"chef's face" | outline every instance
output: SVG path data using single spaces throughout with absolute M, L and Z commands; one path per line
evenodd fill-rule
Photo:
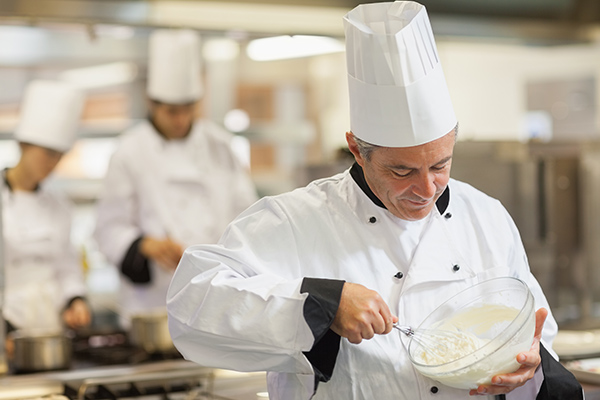
M 162 134 L 169 139 L 180 139 L 185 137 L 189 132 L 196 115 L 197 103 L 195 102 L 184 104 L 169 104 L 151 101 L 151 113 L 153 122 Z
M 62 157 L 63 153 L 58 151 L 26 143 L 21 143 L 21 162 L 30 178 L 36 182 L 41 182 L 52 172 Z
M 350 151 L 354 154 L 357 162 L 363 169 L 366 181 L 370 188 L 392 214 L 399 218 L 410 221 L 423 219 L 429 214 L 448 183 L 455 139 L 455 130 L 436 140 L 419 146 L 400 148 L 379 147 L 372 151 L 368 159 L 359 152 L 354 136 L 350 133 L 346 135 Z

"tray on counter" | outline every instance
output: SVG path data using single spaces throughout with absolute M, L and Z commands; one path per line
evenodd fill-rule
M 600 357 L 600 330 L 559 330 L 557 335 L 553 343 L 552 347 L 562 361 L 578 360 L 582 359 Z
M 566 368 L 573 373 L 577 380 L 583 383 L 600 384 L 600 358 L 592 358 L 588 359 L 576 360 L 564 363 L 565 368 Z

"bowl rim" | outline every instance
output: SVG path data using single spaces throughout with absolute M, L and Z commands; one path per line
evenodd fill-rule
M 409 342 L 405 347 L 411 363 L 417 367 L 427 369 L 433 369 L 450 365 L 456 363 L 474 355 L 483 353 L 483 350 L 489 350 L 492 344 L 497 343 L 493 349 L 487 355 L 494 354 L 498 349 L 513 337 L 509 337 L 500 343 L 497 342 L 498 337 L 515 326 L 527 303 L 531 303 L 531 308 L 535 309 L 535 301 L 528 285 L 522 280 L 515 277 L 506 276 L 504 277 L 497 277 L 479 282 L 460 291 L 443 302 L 439 305 L 425 317 L 424 321 L 430 316 L 451 301 L 466 291 L 478 286 L 485 284 L 489 284 L 497 280 L 511 280 L 520 284 L 527 290 L 527 294 L 524 307 L 520 309 L 516 317 L 500 332 L 492 339 L 484 345 L 476 350 L 461 357 L 445 363 L 437 364 L 428 364 L 420 363 L 413 359 L 410 349 L 410 344 L 414 341 L 410 337 Z M 452 373 L 471 366 L 482 360 L 482 357 L 476 357 L 473 362 L 453 370 L 444 371 L 445 374 Z M 522 326 L 529 322 L 527 318 L 519 324 Z M 423 322 L 421 322 L 417 330 L 420 328 Z

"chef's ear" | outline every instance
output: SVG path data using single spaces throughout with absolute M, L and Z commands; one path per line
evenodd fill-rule
M 349 131 L 350 132 L 346 132 L 346 140 L 348 145 L 349 151 L 353 154 L 356 161 L 360 166 L 364 168 L 364 159 L 360 152 L 353 133 Z

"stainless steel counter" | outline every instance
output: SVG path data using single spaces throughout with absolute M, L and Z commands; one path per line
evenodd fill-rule
M 42 382 L 57 383 L 64 387 L 64 394 L 69 398 L 83 400 L 99 390 L 112 392 L 111 396 L 118 398 L 124 396 L 123 387 L 126 387 L 128 397 L 134 391 L 134 395 L 140 397 L 147 393 L 169 393 L 183 387 L 190 391 L 202 392 L 207 394 L 211 393 L 214 379 L 214 370 L 183 360 L 167 360 L 138 365 L 108 366 L 73 370 L 9 376 L 0 379 L 0 387 L 9 386 L 23 386 L 29 383 Z
M 166 360 L 137 365 L 116 365 L 22 375 L 6 376 L 0 379 L 0 400 L 14 399 L 18 397 L 3 397 L 3 388 L 34 387 L 44 388 L 44 394 L 64 393 L 69 399 L 93 399 L 98 390 L 110 390 L 117 394 L 116 398 L 124 397 L 131 398 L 165 398 L 157 395 L 156 388 L 164 388 L 164 394 L 185 383 L 187 390 L 185 399 L 255 400 L 268 399 L 266 384 L 266 374 L 262 372 L 245 373 L 209 368 L 184 360 Z M 135 387 L 139 393 L 125 396 L 124 388 Z M 150 387 L 156 397 L 144 397 L 145 392 L 150 393 Z M 171 398 L 178 398 L 175 393 Z
M 48 397 L 62 394 L 64 389 L 62 384 L 58 381 L 48 380 L 41 380 L 33 378 L 34 379 L 18 379 L 20 380 L 4 379 L 0 379 L 0 400 L 8 400 L 35 399 Z

